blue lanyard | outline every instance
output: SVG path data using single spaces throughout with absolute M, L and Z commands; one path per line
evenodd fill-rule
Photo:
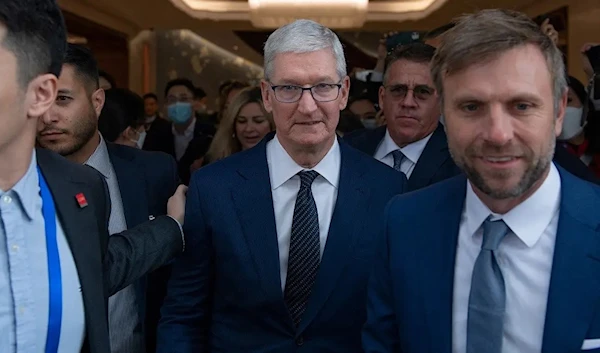
M 45 353 L 57 353 L 60 339 L 62 316 L 62 281 L 61 274 L 60 259 L 57 242 L 56 214 L 53 199 L 47 184 L 38 166 L 39 181 L 42 200 L 42 210 L 45 227 L 49 288 L 49 311 L 48 326 L 45 349 Z

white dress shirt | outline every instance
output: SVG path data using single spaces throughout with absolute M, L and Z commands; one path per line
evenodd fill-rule
M 405 157 L 401 165 L 401 170 L 406 176 L 409 179 L 421 155 L 433 133 L 432 133 L 420 140 L 407 145 L 405 147 L 401 148 L 394 142 L 388 130 L 386 128 L 386 133 L 384 138 L 379 145 L 374 156 L 374 158 L 391 167 L 394 167 L 394 160 L 392 152 L 399 149 L 405 156 Z
M 553 258 L 559 214 L 561 182 L 557 168 L 552 164 L 548 175 L 539 189 L 527 199 L 504 215 L 493 214 L 483 203 L 474 192 L 471 184 L 467 182 L 466 199 L 459 230 L 455 269 L 453 304 L 453 353 L 466 353 L 468 306 L 473 268 L 481 247 L 483 235 L 482 223 L 490 214 L 495 219 L 503 219 L 511 230 L 500 244 L 495 254 L 504 278 L 506 289 L 506 308 L 503 338 L 503 353 L 537 353 L 541 351 Z
M 193 138 L 196 125 L 196 117 L 192 121 L 185 131 L 181 134 L 177 132 L 174 125 L 172 125 L 172 132 L 174 136 L 174 142 L 175 146 L 174 147 L 177 161 L 179 161 L 185 153 L 189 145 Z
M 268 164 L 277 234 L 280 263 L 280 269 L 282 292 L 285 288 L 293 216 L 297 195 L 300 188 L 300 177 L 296 174 L 306 169 L 296 163 L 285 150 L 276 136 L 267 143 L 266 151 Z M 312 185 L 312 192 L 318 212 L 321 255 L 323 254 L 329 230 L 330 224 L 337 198 L 341 161 L 341 156 L 338 142 L 336 140 L 328 153 L 315 167 L 311 169 L 319 173 Z

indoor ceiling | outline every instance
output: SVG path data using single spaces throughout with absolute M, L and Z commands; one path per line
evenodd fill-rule
M 131 36 L 135 36 L 140 31 L 144 29 L 180 29 L 185 28 L 194 31 L 204 31 L 208 29 L 219 30 L 236 30 L 240 31 L 259 30 L 248 20 L 216 20 L 194 18 L 177 7 L 169 0 L 101 0 L 58 0 L 59 5 L 65 10 Z M 449 22 L 453 18 L 461 14 L 475 11 L 484 8 L 505 8 L 523 10 L 536 1 L 534 0 L 445 0 L 439 9 L 435 10 L 426 17 L 418 20 L 405 20 L 399 23 L 400 16 L 391 16 L 396 20 L 386 20 L 370 21 L 369 16 L 360 31 L 377 32 L 394 30 L 413 31 L 426 31 Z M 375 4 L 395 3 L 408 0 L 370 0 Z M 217 0 L 234 3 L 258 0 Z M 424 0 L 409 0 L 419 2 Z M 264 2 L 272 0 L 260 0 Z

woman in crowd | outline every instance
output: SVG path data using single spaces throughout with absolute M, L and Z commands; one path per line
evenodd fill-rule
M 130 90 L 117 88 L 113 88 L 105 92 L 105 103 L 98 121 L 98 128 L 103 137 L 106 141 L 139 148 L 143 145 L 146 132 L 144 126 L 145 117 L 144 102 L 140 96 Z
M 264 138 L 265 135 L 274 130 L 274 123 L 271 114 L 267 113 L 263 105 L 260 87 L 250 87 L 242 90 L 231 100 L 211 144 L 210 148 L 206 156 L 202 159 L 197 159 L 191 166 L 192 171 L 199 168 L 202 165 L 225 158 L 233 154 L 253 147 Z
M 573 77 L 569 76 L 568 104 L 563 123 L 563 128 L 558 140 L 563 142 L 568 151 L 580 158 L 599 178 L 600 176 L 600 143 L 598 114 L 589 100 L 586 99 L 587 95 L 584 85 L 580 81 Z

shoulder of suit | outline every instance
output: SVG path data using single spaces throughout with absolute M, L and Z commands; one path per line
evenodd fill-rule
M 80 181 L 102 180 L 99 172 L 93 168 L 88 166 L 73 162 L 55 152 L 46 149 L 38 148 L 36 151 L 38 163 L 43 163 L 47 165 L 47 167 L 53 168 L 61 171 L 65 175 L 69 175 L 71 178 L 75 178 Z
M 109 153 L 116 153 L 126 158 L 135 159 L 136 163 L 140 163 L 149 164 L 153 165 L 163 163 L 171 163 L 171 160 L 175 161 L 172 156 L 164 152 L 158 151 L 148 151 L 133 147 L 116 144 L 111 144 L 109 149 Z
M 436 210 L 443 209 L 447 205 L 451 204 L 451 201 L 465 197 L 467 178 L 462 174 L 433 184 L 418 190 L 405 193 L 395 196 L 389 204 L 389 209 L 399 212 L 408 217 L 417 217 L 426 214 L 435 214 Z

